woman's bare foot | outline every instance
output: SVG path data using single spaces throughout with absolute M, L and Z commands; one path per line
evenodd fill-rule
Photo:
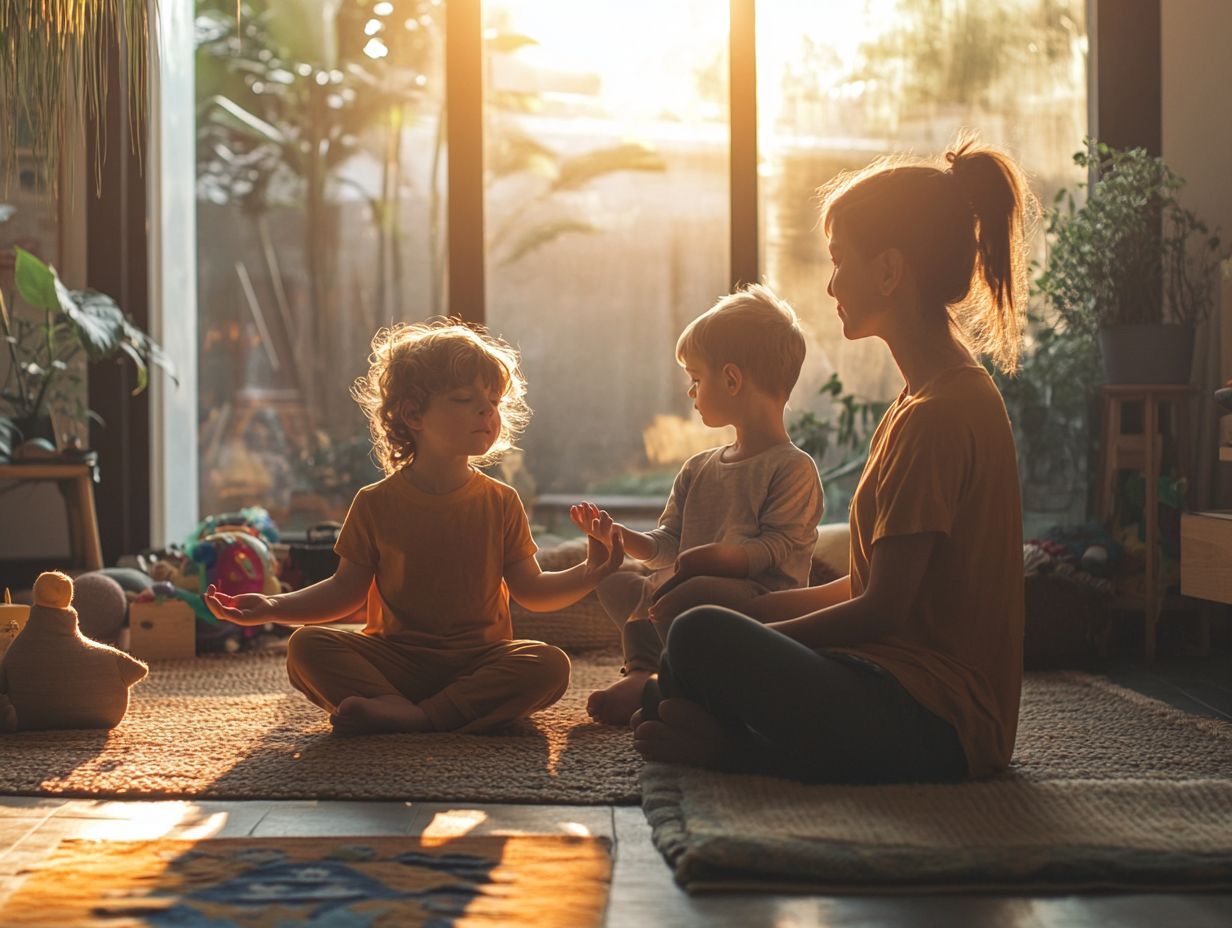
M 430 730 L 431 726 L 427 714 L 419 706 L 399 695 L 387 695 L 378 697 L 347 696 L 339 705 L 336 714 L 329 716 L 335 734 L 352 735 L 397 732 L 422 732 Z
M 634 727 L 634 748 L 647 760 L 719 769 L 727 769 L 737 747 L 719 721 L 697 703 L 682 698 L 669 698 L 660 702 L 658 707 L 659 721 L 643 721 L 641 712 L 637 713 L 631 723 Z
M 652 674 L 645 671 L 629 671 L 625 676 L 607 688 L 593 692 L 589 697 L 587 703 L 587 712 L 592 719 L 603 724 L 628 726 L 632 715 L 640 708 L 642 689 Z

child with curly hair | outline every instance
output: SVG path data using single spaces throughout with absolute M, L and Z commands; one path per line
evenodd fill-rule
M 374 337 L 368 373 L 356 381 L 351 393 L 368 417 L 374 450 L 387 476 L 357 492 L 335 545 L 341 561 L 334 575 L 305 589 L 278 595 L 227 595 L 210 586 L 205 599 L 214 615 L 241 625 L 301 624 L 288 641 L 288 674 L 293 685 L 329 714 L 336 733 L 485 731 L 553 704 L 567 691 L 570 661 L 561 650 L 540 642 L 513 640 L 508 595 L 530 611 L 562 609 L 585 596 L 623 561 L 623 538 L 609 519 L 593 519 L 577 508 L 572 517 L 590 536 L 587 561 L 562 572 L 541 572 L 523 506 L 515 490 L 477 470 L 509 451 L 531 415 L 515 349 L 478 327 L 451 320 L 384 328 Z M 322 626 L 358 611 L 367 602 L 366 624 L 361 634 Z

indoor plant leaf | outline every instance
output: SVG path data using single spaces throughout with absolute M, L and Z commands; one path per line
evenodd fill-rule
M 88 289 L 80 291 L 72 291 L 69 301 L 71 308 L 66 308 L 66 314 L 76 329 L 79 339 L 90 361 L 100 360 L 112 356 L 120 347 L 124 333 L 124 315 L 114 300 L 109 296 L 100 292 Z
M 53 311 L 62 308 L 56 287 L 57 277 L 54 269 L 24 249 L 16 246 L 15 281 L 20 295 L 30 306 L 46 311 Z

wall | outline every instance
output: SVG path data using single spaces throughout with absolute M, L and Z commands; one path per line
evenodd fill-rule
M 1187 182 L 1183 200 L 1212 226 L 1221 226 L 1225 248 L 1232 244 L 1232 108 L 1222 102 L 1232 87 L 1232 47 L 1232 4 L 1225 0 L 1161 0 L 1161 64 L 1162 156 Z M 1232 416 L 1225 416 L 1217 425 L 1204 394 L 1232 376 L 1232 282 L 1225 280 L 1211 333 L 1209 353 L 1195 359 L 1195 374 L 1199 379 L 1197 452 L 1201 458 L 1195 471 L 1190 501 L 1203 508 L 1232 506 L 1232 464 L 1215 465 L 1215 441 L 1232 439 Z
M 1232 109 L 1223 102 L 1232 86 L 1232 5 L 1228 0 L 1161 0 L 1161 54 L 1163 156 L 1188 182 L 1185 193 L 1187 205 L 1198 211 L 1209 223 L 1223 228 L 1225 243 L 1232 239 Z M 1232 305 L 1222 306 L 1222 371 L 1225 378 L 1232 376 Z

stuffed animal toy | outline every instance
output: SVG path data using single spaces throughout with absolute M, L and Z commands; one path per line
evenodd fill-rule
M 73 595 L 73 605 L 78 615 L 79 627 L 84 637 L 104 643 L 115 643 L 127 619 L 128 603 L 124 590 L 118 582 L 100 571 L 95 571 L 80 575 L 74 580 Z
M 6 653 L 0 667 L 0 731 L 94 728 L 114 728 L 123 718 L 128 708 L 128 689 L 148 674 L 147 665 L 122 651 L 84 637 L 79 630 L 77 613 L 72 606 L 73 580 L 59 572 L 43 572 L 34 583 L 34 602 L 27 623 Z

